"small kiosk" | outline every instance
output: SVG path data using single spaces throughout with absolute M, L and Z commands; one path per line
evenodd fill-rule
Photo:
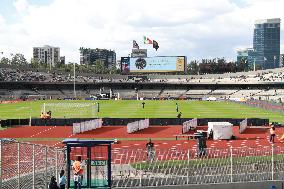
M 213 140 L 230 139 L 233 135 L 233 124 L 232 124 L 228 122 L 208 122 L 208 132 L 209 134 L 212 129 L 213 133 Z
M 65 139 L 62 143 L 66 145 L 67 174 L 66 172 L 67 180 L 67 188 L 74 188 L 74 177 L 72 167 L 74 161 L 80 156 L 81 162 L 81 166 L 83 170 L 83 174 L 81 184 L 81 188 L 111 188 L 111 146 L 114 142 L 114 140 L 91 140 L 69 139 Z

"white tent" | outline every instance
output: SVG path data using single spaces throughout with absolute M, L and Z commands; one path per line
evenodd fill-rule
M 233 125 L 231 123 L 227 122 L 208 122 L 208 132 L 209 134 L 212 128 L 213 132 L 213 140 L 226 139 L 231 139 L 231 138 L 233 135 Z

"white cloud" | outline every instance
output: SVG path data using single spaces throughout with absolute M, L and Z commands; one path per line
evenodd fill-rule
M 130 52 L 133 39 L 137 40 L 141 47 L 148 47 L 149 55 L 186 55 L 190 58 L 221 57 L 235 58 L 235 51 L 237 47 L 252 47 L 253 25 L 255 20 L 261 18 L 284 17 L 283 8 L 284 2 L 277 0 L 268 1 L 244 0 L 239 0 L 235 1 L 231 0 L 173 0 L 144 0 L 143 2 L 130 0 L 106 0 L 102 1 L 82 0 L 54 0 L 51 4 L 42 6 L 29 4 L 26 0 L 16 0 L 13 5 L 20 14 L 20 19 L 16 24 L 6 23 L 0 15 L 0 48 L 13 53 L 18 52 L 24 53 L 29 59 L 32 55 L 32 47 L 46 44 L 61 47 L 61 54 L 66 56 L 67 61 L 79 61 L 79 46 L 94 48 L 116 49 L 117 57 L 123 56 L 127 56 Z M 157 52 L 149 46 L 141 44 L 143 35 L 145 35 L 155 39 L 159 42 L 160 48 Z
M 13 2 L 14 7 L 15 7 L 18 12 L 23 12 L 27 10 L 28 8 L 28 4 L 27 0 L 17 0 Z

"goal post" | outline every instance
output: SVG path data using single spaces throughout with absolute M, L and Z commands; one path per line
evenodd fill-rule
M 97 118 L 97 112 L 98 108 L 97 107 L 97 103 L 91 102 L 52 102 L 48 103 L 44 103 L 41 107 L 41 113 L 45 114 L 46 116 L 47 112 L 51 111 L 51 117 L 54 118 Z

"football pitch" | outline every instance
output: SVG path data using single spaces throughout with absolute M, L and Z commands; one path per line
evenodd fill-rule
M 39 118 L 41 112 L 45 108 L 46 111 L 52 110 L 52 118 L 88 118 L 97 117 L 104 118 L 102 117 L 115 118 L 175 118 L 178 113 L 176 109 L 176 102 L 178 105 L 178 111 L 182 113 L 182 117 L 187 118 L 269 118 L 270 122 L 275 121 L 284 123 L 284 114 L 274 112 L 239 104 L 232 102 L 187 101 L 185 100 L 146 100 L 144 110 L 142 107 L 142 101 L 132 100 L 120 100 L 116 101 L 112 100 L 96 101 L 76 100 L 78 101 L 48 100 L 43 101 L 28 101 L 10 104 L 0 104 L 0 119 L 6 119 L 35 118 Z

